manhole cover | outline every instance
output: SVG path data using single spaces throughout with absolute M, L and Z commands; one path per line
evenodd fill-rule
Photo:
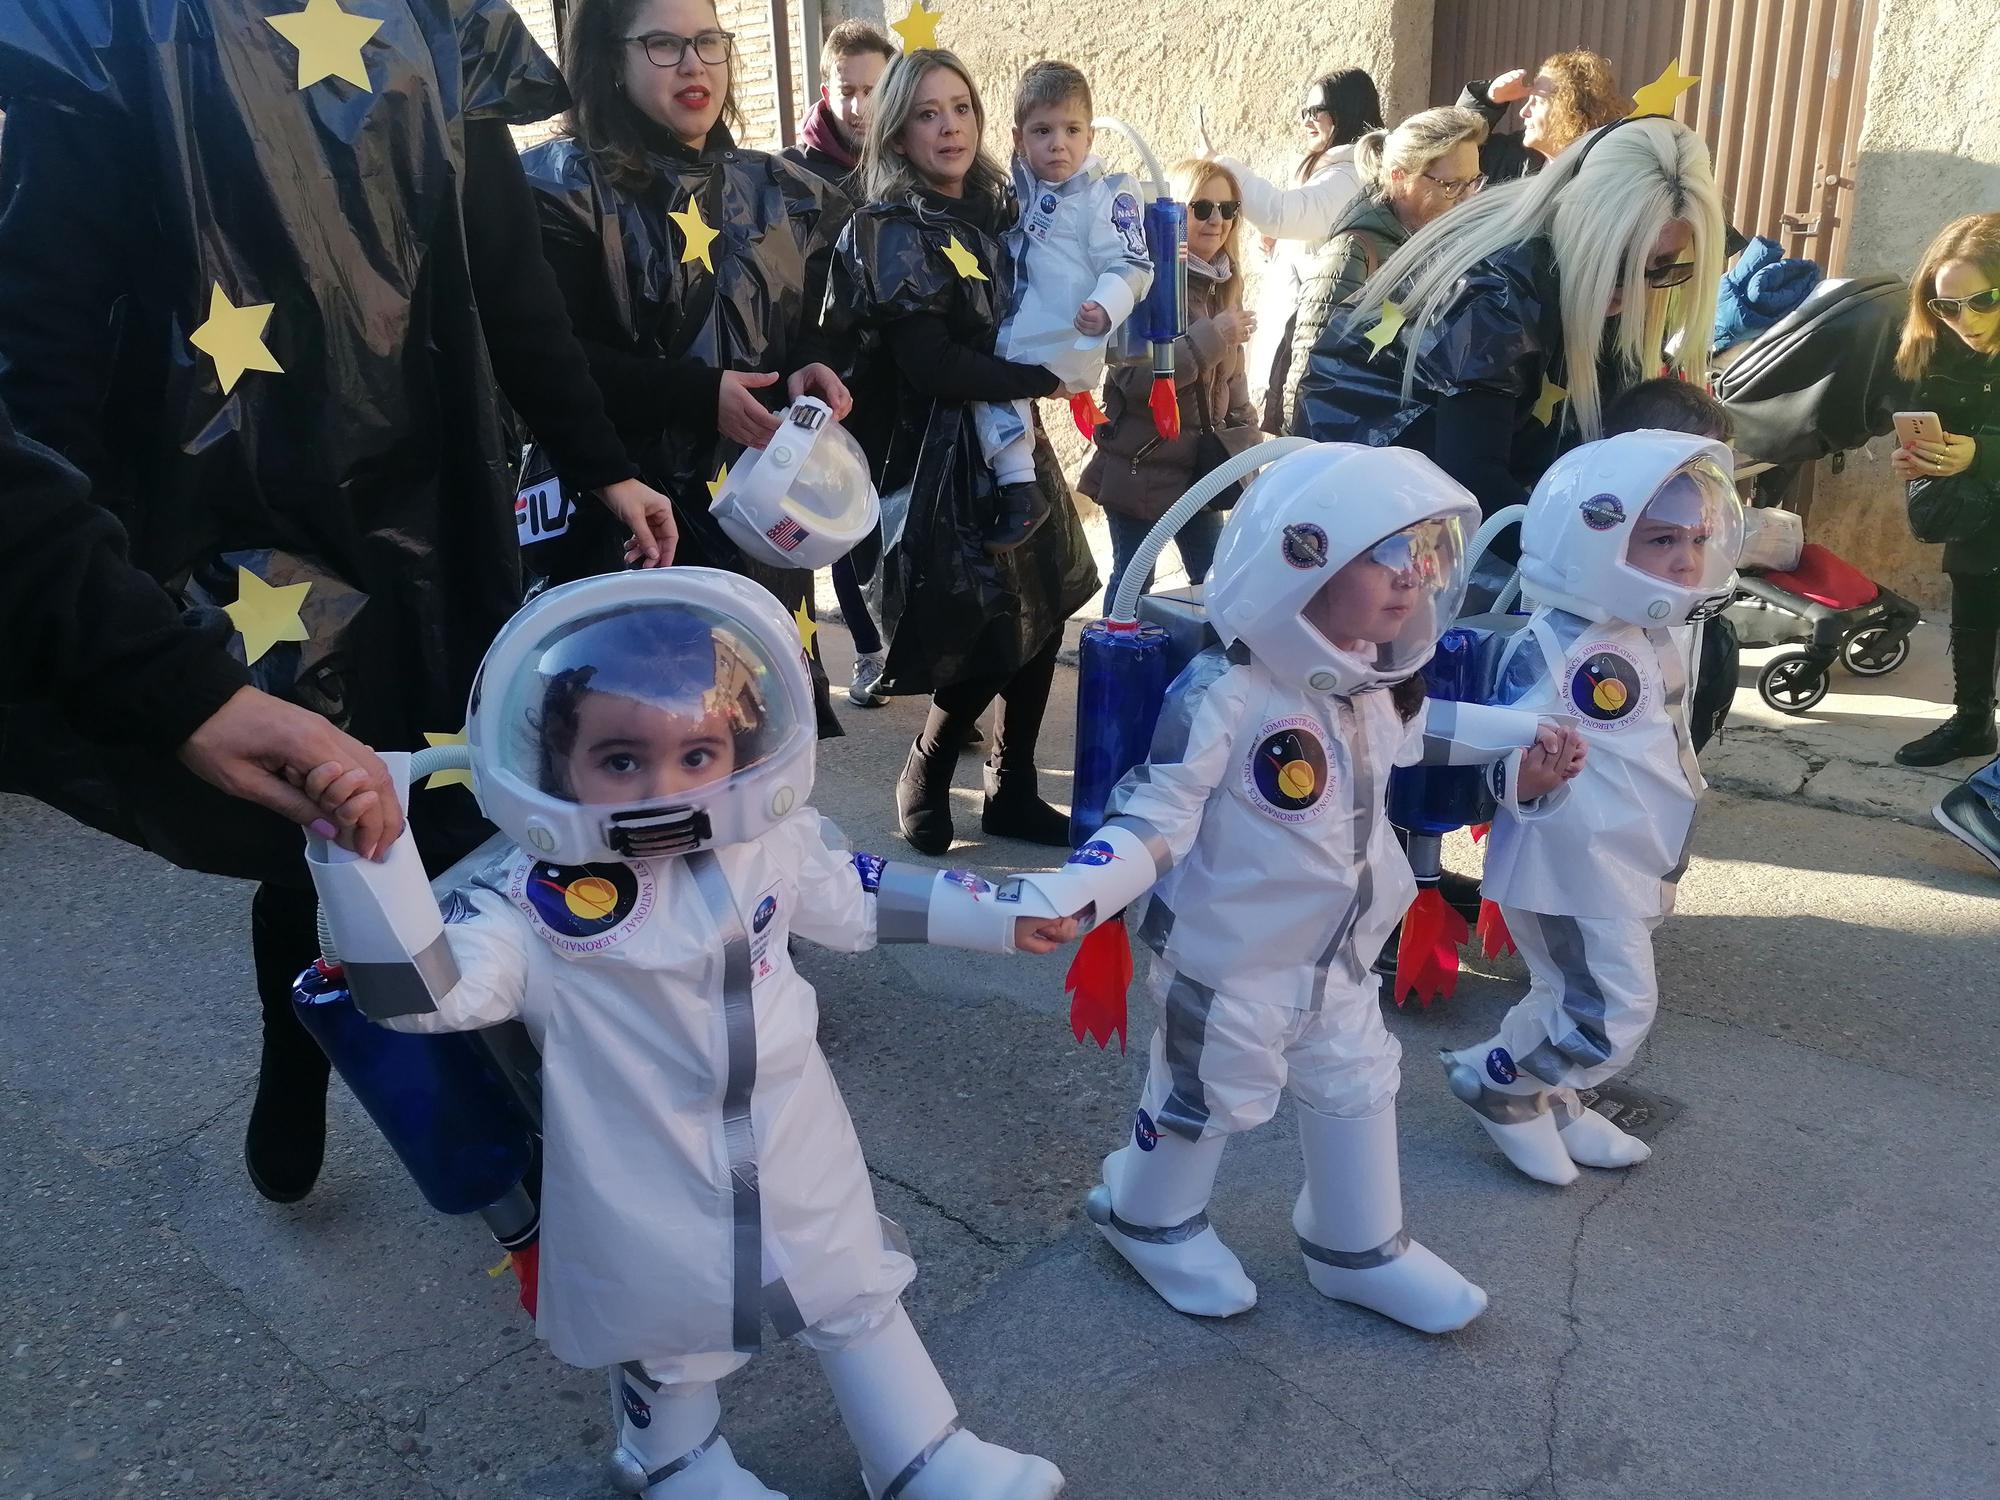
M 1682 1103 L 1667 1096 L 1648 1093 L 1621 1083 L 1614 1082 L 1594 1088 L 1578 1090 L 1579 1097 L 1585 1105 L 1601 1114 L 1623 1131 L 1650 1145 L 1681 1111 Z

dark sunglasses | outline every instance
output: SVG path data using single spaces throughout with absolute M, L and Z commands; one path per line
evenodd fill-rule
M 1948 298 L 1934 297 L 1927 300 L 1925 305 L 1932 314 L 1942 319 L 1954 321 L 1967 312 L 1985 313 L 2000 306 L 2000 286 L 1994 286 L 1962 298 Z
M 1682 261 L 1662 266 L 1648 266 L 1643 273 L 1646 284 L 1655 289 L 1667 289 L 1683 285 L 1693 278 L 1696 266 L 1694 261 Z
M 1469 193 L 1477 192 L 1486 180 L 1483 173 L 1462 179 L 1443 179 L 1427 172 L 1420 175 L 1435 185 L 1443 197 L 1454 203 Z
M 655 33 L 625 38 L 625 42 L 643 47 L 649 62 L 663 70 L 680 66 L 688 48 L 692 47 L 701 62 L 714 66 L 728 62 L 732 57 L 734 38 L 732 33 L 721 31 L 709 31 L 692 38 L 683 38 L 670 33 Z
M 1332 117 L 1333 111 L 1324 104 L 1315 104 L 1302 107 L 1299 112 L 1300 122 L 1309 126 L 1315 124 L 1319 116 Z
M 1189 210 L 1195 219 L 1205 222 L 1210 219 L 1212 214 L 1219 213 L 1224 222 L 1233 222 L 1237 218 L 1241 208 L 1240 200 L 1227 200 L 1219 201 L 1204 199 L 1196 199 L 1189 204 Z

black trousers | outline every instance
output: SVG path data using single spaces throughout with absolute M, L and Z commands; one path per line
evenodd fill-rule
M 1003 711 L 987 763 L 1001 771 L 1032 771 L 1037 744 L 1050 693 L 1062 636 L 1057 632 L 1043 648 L 1010 675 L 962 680 L 934 692 L 931 711 L 917 745 L 926 756 L 938 751 L 943 744 L 959 744 L 964 728 L 979 717 L 996 697 L 1002 699 Z

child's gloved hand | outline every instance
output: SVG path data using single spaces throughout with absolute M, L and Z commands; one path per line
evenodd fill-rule
M 1021 952 L 1040 955 L 1052 952 L 1071 941 L 1076 935 L 1078 924 L 1074 917 L 1052 918 L 1022 917 L 1015 920 L 1014 937 L 1016 949 Z
M 1105 309 L 1095 301 L 1086 301 L 1079 309 L 1074 321 L 1075 328 L 1085 336 L 1094 337 L 1108 334 L 1111 328 L 1111 321 Z

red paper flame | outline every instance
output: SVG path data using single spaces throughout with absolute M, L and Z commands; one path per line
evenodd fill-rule
M 1490 900 L 1484 900 L 1481 905 L 1476 931 L 1484 955 L 1490 959 L 1505 953 L 1512 954 L 1518 951 L 1500 908 Z
M 1450 997 L 1455 991 L 1459 970 L 1459 948 L 1470 934 L 1466 919 L 1446 902 L 1435 885 L 1421 888 L 1402 922 L 1393 995 L 1399 1006 L 1412 994 L 1426 1007 L 1433 999 Z
M 1115 917 L 1098 925 L 1082 940 L 1066 976 L 1065 987 L 1072 997 L 1071 1026 L 1079 1043 L 1088 1035 L 1103 1049 L 1115 1033 L 1122 1053 L 1126 1050 L 1127 996 L 1135 968 L 1123 917 Z
M 1162 439 L 1173 440 L 1181 435 L 1181 424 L 1177 390 L 1172 377 L 1156 376 L 1151 389 L 1149 404 L 1157 433 Z
M 1094 440 L 1099 427 L 1105 425 L 1109 419 L 1099 406 L 1093 394 L 1086 390 L 1070 397 L 1069 406 L 1073 421 L 1085 440 Z

